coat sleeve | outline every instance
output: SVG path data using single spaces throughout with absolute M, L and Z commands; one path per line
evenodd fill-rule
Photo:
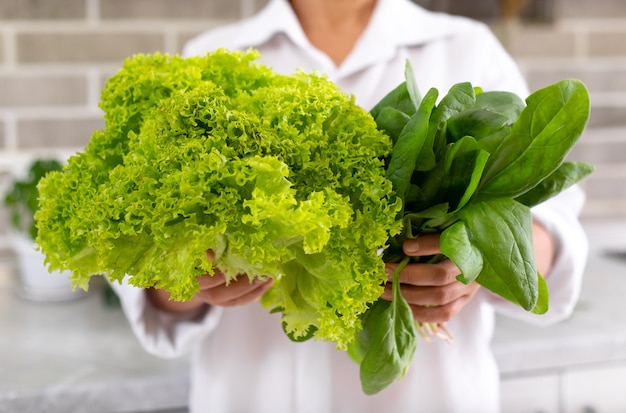
M 490 293 L 485 294 L 498 313 L 538 325 L 550 325 L 569 317 L 573 311 L 580 294 L 583 275 L 587 260 L 589 247 L 587 237 L 578 217 L 583 205 L 585 197 L 579 186 L 573 186 L 551 199 L 537 206 L 532 209 L 533 219 L 545 227 L 554 236 L 556 243 L 556 253 L 552 269 L 546 278 L 549 295 L 549 309 L 547 313 L 538 315 L 525 311 L 520 307 Z
M 189 353 L 199 341 L 214 330 L 218 324 L 223 310 L 217 307 L 204 308 L 201 312 L 197 312 L 175 316 L 158 310 L 149 303 L 145 290 L 129 285 L 126 280 L 121 284 L 112 282 L 111 286 L 120 298 L 122 308 L 134 334 L 147 352 L 156 356 L 164 358 L 174 358 Z

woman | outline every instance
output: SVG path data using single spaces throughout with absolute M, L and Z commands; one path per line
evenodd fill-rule
M 499 410 L 498 370 L 490 349 L 495 310 L 537 323 L 550 324 L 569 315 L 577 298 L 586 255 L 586 241 L 577 217 L 584 198 L 577 187 L 534 209 L 534 240 L 539 271 L 546 276 L 551 295 L 550 312 L 538 317 L 497 298 L 474 283 L 465 285 L 455 280 L 460 271 L 448 260 L 433 265 L 411 264 L 401 273 L 402 291 L 418 321 L 446 323 L 455 343 L 419 341 L 416 357 L 406 376 L 375 396 L 364 396 L 360 386 L 358 366 L 330 343 L 311 341 L 299 344 L 291 343 L 281 329 L 278 315 L 271 315 L 256 302 L 272 282 L 248 282 L 246 277 L 226 286 L 221 275 L 200 277 L 201 290 L 190 303 L 168 302 L 166 293 L 155 289 L 146 291 L 127 286 L 116 287 L 135 332 L 148 351 L 167 358 L 192 351 L 190 412 L 398 412 L 495 412 Z M 444 92 L 457 82 L 468 81 L 487 90 L 508 90 L 524 97 L 528 94 L 525 83 L 511 58 L 483 24 L 463 18 L 429 12 L 406 0 L 272 0 L 256 17 L 203 34 L 186 44 L 185 55 L 202 54 L 221 47 L 232 49 L 257 48 L 263 56 L 261 62 L 280 72 L 292 73 L 298 68 L 321 71 L 344 90 L 356 96 L 356 102 L 367 110 L 402 81 L 407 58 L 413 67 L 417 82 L 424 90 L 433 86 Z M 439 252 L 439 236 L 430 234 L 403 244 L 407 255 L 430 255 Z M 390 298 L 389 285 L 382 298 Z

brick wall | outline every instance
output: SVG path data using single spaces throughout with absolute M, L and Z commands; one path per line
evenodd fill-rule
M 588 199 L 582 216 L 587 219 L 614 218 L 626 219 L 626 3 L 622 0 L 560 0 L 555 7 L 556 20 L 550 24 L 513 24 L 508 26 L 495 23 L 494 28 L 504 44 L 520 64 L 532 90 L 569 77 L 581 79 L 588 87 L 591 95 L 592 111 L 587 131 L 570 155 L 571 160 L 579 160 L 594 163 L 597 171 L 582 183 L 587 193 Z
M 101 113 L 97 106 L 100 91 L 106 78 L 119 68 L 124 58 L 136 52 L 177 52 L 187 39 L 200 31 L 253 14 L 267 0 L 3 0 L 0 4 L 0 189 L 3 193 L 11 176 L 23 174 L 27 165 L 36 157 L 53 156 L 64 157 L 84 146 L 93 130 L 102 126 Z M 533 89 L 568 76 L 581 78 L 592 90 L 593 114 L 589 131 L 571 157 L 596 163 L 598 171 L 585 184 L 589 197 L 584 217 L 626 217 L 626 187 L 623 183 L 626 176 L 626 108 L 626 3 L 621 0 L 561 0 L 554 5 L 555 20 L 551 23 L 524 23 L 506 26 L 493 22 L 494 29 L 525 71 Z M 0 208 L 0 249 L 8 247 L 6 211 Z
M 264 4 L 266 0 L 0 0 L 0 193 L 4 194 L 9 181 L 15 175 L 22 176 L 32 160 L 39 157 L 58 157 L 63 159 L 86 144 L 93 130 L 102 127 L 101 112 L 98 108 L 99 93 L 107 77 L 119 69 L 124 58 L 137 52 L 178 52 L 188 38 L 206 29 L 253 14 Z M 6 210 L 0 207 L 0 249 L 8 247 Z

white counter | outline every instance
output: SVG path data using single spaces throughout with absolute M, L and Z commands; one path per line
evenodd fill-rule
M 167 411 L 184 411 L 188 386 L 187 360 L 160 360 L 145 353 L 135 339 L 119 307 L 106 306 L 102 294 L 102 284 L 98 282 L 85 298 L 63 303 L 35 303 L 23 300 L 15 292 L 12 266 L 0 266 L 0 324 L 2 328 L 0 344 L 0 413 L 32 412 L 43 413 L 65 413 L 80 412 L 99 413 Z M 626 362 L 626 262 L 606 256 L 604 251 L 616 249 L 626 250 L 626 223 L 590 223 L 586 225 L 592 244 L 592 251 L 579 305 L 571 319 L 550 328 L 540 328 L 499 317 L 493 347 L 505 380 L 521 377 L 543 376 L 578 369 Z
M 73 301 L 54 303 L 36 303 L 21 299 L 8 279 L 11 268 L 1 267 L 4 271 L 0 272 L 0 324 L 2 328 L 0 347 L 0 413 L 60 413 L 87 412 L 92 413 L 141 412 L 182 409 L 186 406 L 188 382 L 186 360 L 160 360 L 146 353 L 138 344 L 119 306 L 106 306 L 101 282 L 96 284 L 85 297 Z
M 574 313 L 568 320 L 547 328 L 537 327 L 519 321 L 498 317 L 494 340 L 494 349 L 503 377 L 543 373 L 581 367 L 596 363 L 626 363 L 626 223 L 588 223 L 586 228 L 590 241 L 590 255 L 581 292 L 581 296 Z M 623 252 L 620 258 L 606 252 Z

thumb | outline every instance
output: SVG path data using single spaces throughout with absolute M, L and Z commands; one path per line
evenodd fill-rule
M 411 256 L 426 256 L 438 254 L 440 253 L 440 234 L 425 234 L 413 239 L 407 239 L 403 245 L 403 250 L 406 255 Z

